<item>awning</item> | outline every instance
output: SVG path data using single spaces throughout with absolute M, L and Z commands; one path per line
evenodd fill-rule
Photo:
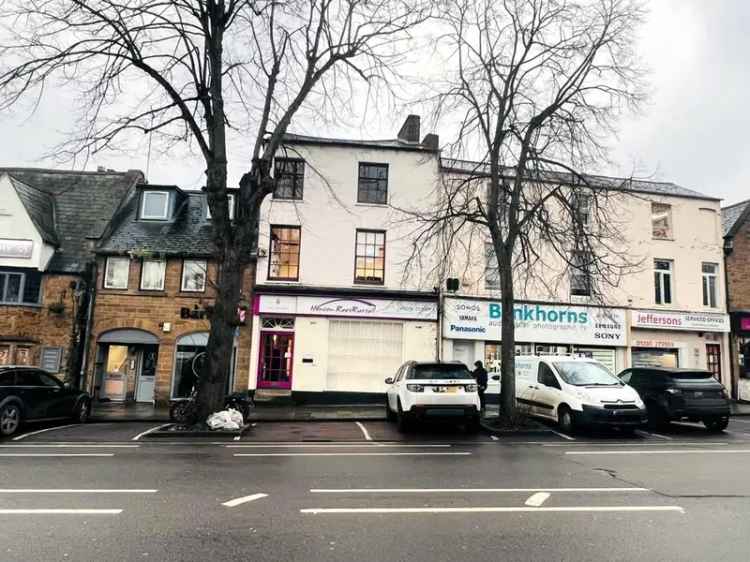
M 159 339 L 154 335 L 147 331 L 136 329 L 117 329 L 106 332 L 99 337 L 98 343 L 125 344 L 132 344 L 155 345 L 159 345 Z

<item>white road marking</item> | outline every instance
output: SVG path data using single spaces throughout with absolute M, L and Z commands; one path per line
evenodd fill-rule
M 518 493 L 553 492 L 557 493 L 570 492 L 576 493 L 583 492 L 647 492 L 651 489 L 638 487 L 588 488 L 555 488 L 550 487 L 546 488 L 451 488 L 441 489 L 427 488 L 365 489 L 310 489 L 310 493 L 353 493 L 357 494 L 370 493 L 382 493 L 386 494 L 399 493 Z
M 641 430 L 636 430 L 636 433 L 643 436 L 650 437 L 654 437 L 665 440 L 673 440 L 673 438 L 668 436 L 653 432 L 649 432 Z
M 269 448 L 335 448 L 363 448 L 367 449 L 388 447 L 389 448 L 450 448 L 454 445 L 448 444 L 391 444 L 371 443 L 373 444 L 361 443 L 356 444 L 348 443 L 344 444 L 330 443 L 318 443 L 300 444 L 297 443 L 293 444 L 241 444 L 237 445 L 229 444 L 223 444 L 227 448 L 234 448 L 238 449 L 243 448 Z
M 0 445 L 0 448 L 11 449 L 42 448 L 46 449 L 55 448 L 81 448 L 85 449 L 94 448 L 104 448 L 108 449 L 115 448 L 139 448 L 141 445 L 133 444 L 117 444 L 107 445 L 95 443 L 89 444 L 58 444 L 54 443 L 48 444 L 40 444 L 36 443 L 34 444 L 16 444 Z
M 566 451 L 565 455 L 609 455 L 648 454 L 750 454 L 750 449 L 716 449 L 712 450 L 708 449 L 684 449 L 680 450 L 627 450 L 605 451 Z
M 261 493 L 255 494 L 238 498 L 222 503 L 223 506 L 230 507 L 235 507 L 239 505 L 257 500 L 263 498 L 267 497 L 267 494 Z
M 122 513 L 122 509 L 0 509 L 0 515 L 117 515 Z
M 550 493 L 546 492 L 537 492 L 531 496 L 525 501 L 525 505 L 533 507 L 539 507 L 550 497 Z
M 750 420 L 742 419 L 737 418 L 739 417 L 731 417 L 730 420 L 732 422 L 738 422 L 743 423 L 750 424 Z
M 491 440 L 496 441 L 500 440 L 499 439 L 497 436 L 493 435 L 490 436 Z
M 575 441 L 575 438 L 572 437 L 560 432 L 553 430 L 550 429 L 549 431 L 567 440 L 571 441 Z
M 0 453 L 0 457 L 114 457 L 114 453 Z
M 232 456 L 239 457 L 293 457 L 297 456 L 304 457 L 348 456 L 468 456 L 472 454 L 471 452 L 385 452 L 381 453 L 359 452 L 342 452 L 338 453 L 236 453 Z
M 143 437 L 149 434 L 158 430 L 169 426 L 173 424 L 170 423 L 168 424 L 163 424 L 149 429 L 141 433 L 140 433 L 133 438 L 132 437 L 132 441 L 137 441 L 141 439 Z
M 366 428 L 361 422 L 358 421 L 354 423 L 359 427 L 367 441 L 372 441 L 372 438 Z
M 0 494 L 153 494 L 159 491 L 156 489 L 0 489 Z
M 256 427 L 257 425 L 257 423 L 253 423 L 252 422 L 251 427 Z
M 685 513 L 684 508 L 677 506 L 592 506 L 586 507 L 580 506 L 566 507 L 429 507 L 407 508 L 321 508 L 301 509 L 299 513 L 306 514 L 396 514 L 419 513 L 500 513 L 541 512 L 672 512 Z
M 238 435 L 233 438 L 234 441 L 240 441 L 241 437 L 242 436 Z
M 595 442 L 579 442 L 575 443 L 544 443 L 542 447 L 563 447 L 567 448 L 574 447 L 596 446 L 609 447 L 664 447 L 665 443 L 635 443 L 631 442 L 623 443 Z M 669 444 L 670 447 L 687 446 L 725 446 L 729 444 L 728 442 L 674 442 Z
M 64 429 L 81 425 L 82 424 L 68 424 L 66 425 L 53 427 L 39 430 L 23 434 L 12 438 L 13 441 L 19 441 L 31 436 L 51 431 Z

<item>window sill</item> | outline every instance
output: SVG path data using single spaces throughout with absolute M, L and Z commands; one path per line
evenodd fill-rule
M 386 203 L 373 203 L 357 202 L 356 201 L 355 206 L 362 207 L 379 208 L 383 209 L 384 208 L 388 208 L 390 204 Z
M 375 281 L 354 281 L 353 285 L 354 287 L 363 286 L 370 286 L 381 287 L 385 286 L 385 285 L 384 281 L 379 282 Z
M 652 237 L 652 240 L 655 241 L 663 241 L 674 242 L 675 240 L 675 238 L 671 237 L 668 238 L 664 237 Z
M 291 279 L 271 278 L 267 278 L 265 281 L 269 283 L 282 284 L 300 284 L 300 280 L 298 279 Z
M 271 200 L 273 202 L 295 203 L 301 203 L 305 202 L 305 198 L 286 198 L 272 197 Z
M 43 304 L 37 303 L 27 303 L 19 302 L 21 303 L 4 302 L 0 302 L 0 306 L 7 307 L 21 307 L 39 309 L 43 309 Z

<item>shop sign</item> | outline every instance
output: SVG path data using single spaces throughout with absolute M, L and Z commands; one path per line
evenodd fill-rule
M 515 320 L 515 337 L 517 342 L 530 342 L 609 346 L 626 346 L 625 312 L 621 309 L 607 309 L 581 306 L 522 303 L 516 303 L 513 312 Z M 444 314 L 443 333 L 445 338 L 497 341 L 501 341 L 502 306 L 500 302 L 466 299 L 447 298 L 444 304 Z
M 32 257 L 33 249 L 33 241 L 29 240 L 0 239 L 0 257 L 5 258 L 10 258 L 29 259 Z
M 715 313 L 690 313 L 635 310 L 632 314 L 632 327 L 674 330 L 720 332 L 730 332 L 730 320 L 728 315 Z
M 255 314 L 278 314 L 320 316 L 335 316 L 365 318 L 379 318 L 413 320 L 430 320 L 435 321 L 437 317 L 437 304 L 433 302 L 409 301 L 390 299 L 377 299 L 350 297 L 321 297 L 260 295 L 256 299 Z
M 746 317 L 744 317 L 740 319 L 740 330 L 743 331 L 750 331 L 750 318 Z
M 634 340 L 632 343 L 632 347 L 639 348 L 648 348 L 671 349 L 679 347 L 677 346 L 674 341 L 658 340 Z

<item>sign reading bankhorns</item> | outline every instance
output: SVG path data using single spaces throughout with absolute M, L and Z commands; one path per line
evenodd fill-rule
M 255 314 L 279 314 L 321 316 L 335 316 L 365 318 L 378 318 L 412 320 L 437 320 L 437 306 L 435 302 L 376 299 L 361 297 L 319 297 L 272 295 L 258 295 L 256 302 Z
M 698 313 L 668 312 L 641 310 L 635 310 L 632 314 L 632 327 L 674 330 L 683 330 L 713 332 L 730 332 L 730 320 L 728 314 L 714 313 Z
M 626 346 L 625 312 L 621 309 L 607 309 L 570 305 L 557 305 L 522 303 L 517 303 L 514 308 L 516 341 L 565 344 L 612 346 Z M 502 305 L 498 302 L 477 300 L 447 298 L 444 303 L 445 319 L 442 332 L 446 338 L 497 341 L 501 340 Z

